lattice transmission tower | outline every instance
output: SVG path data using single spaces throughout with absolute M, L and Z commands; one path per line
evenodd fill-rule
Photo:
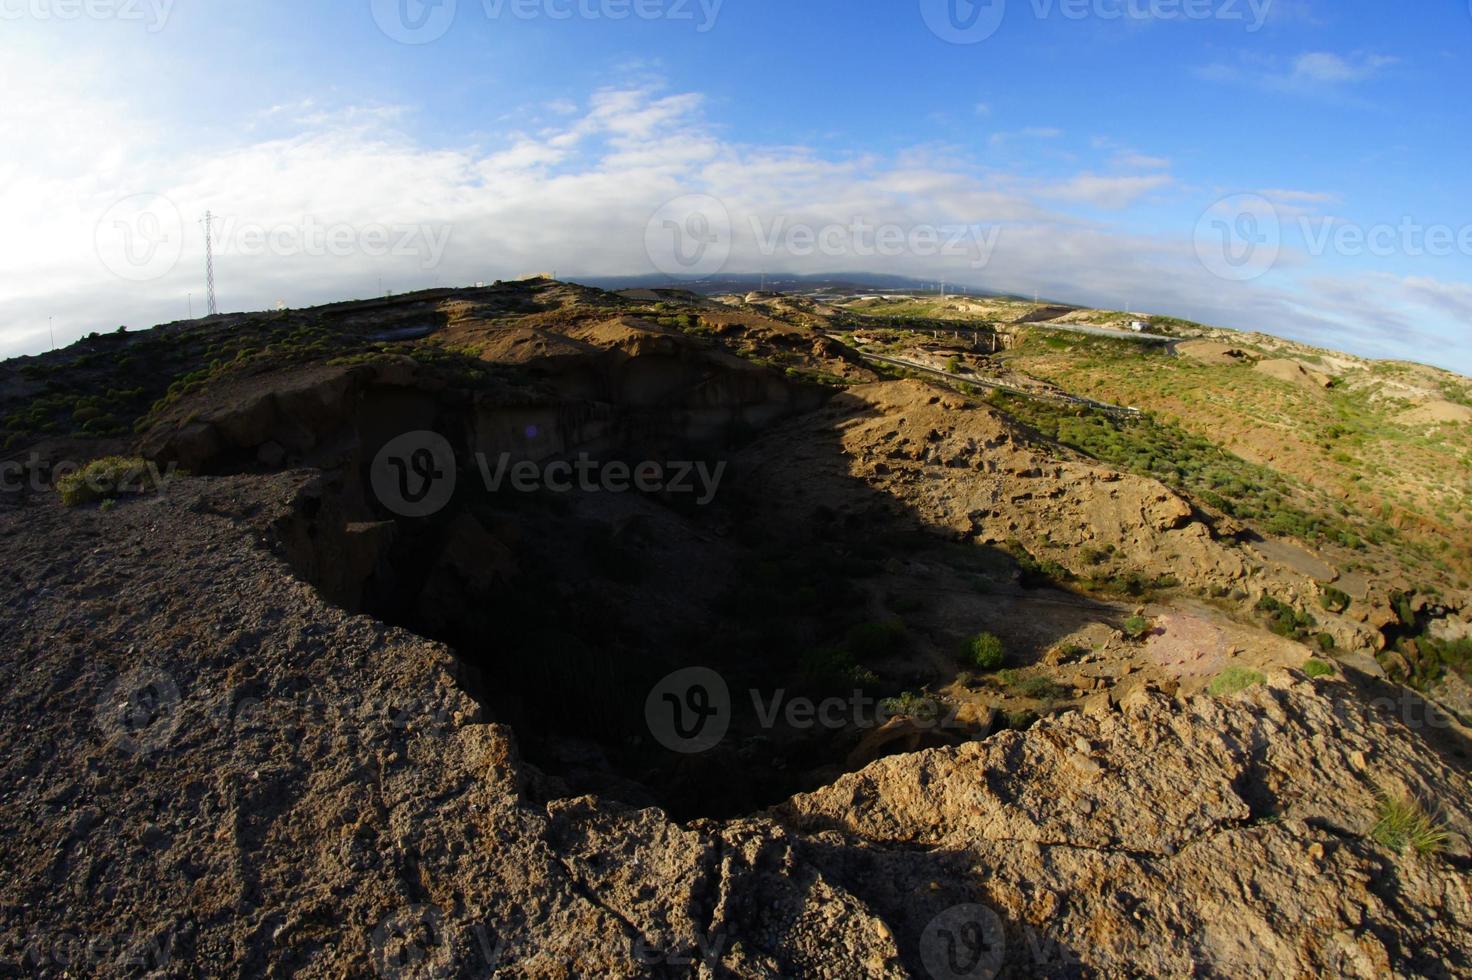
M 206 256 L 207 294 L 207 315 L 216 315 L 218 311 L 216 298 L 215 279 L 213 255 L 213 214 L 208 210 L 203 219 L 205 235 Z

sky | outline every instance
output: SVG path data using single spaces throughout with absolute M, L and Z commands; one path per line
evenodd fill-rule
M 1472 375 L 1472 0 L 802 0 L 252 0 L 0 0 L 0 356 L 40 352 L 100 329 L 139 328 L 205 313 L 205 214 L 209 212 L 220 311 L 273 309 L 548 272 L 567 278 L 658 273 L 675 280 L 737 273 L 887 273 L 1263 331 L 1364 355 L 1424 361 Z

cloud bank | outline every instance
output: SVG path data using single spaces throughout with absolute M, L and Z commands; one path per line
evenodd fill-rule
M 1189 187 L 1169 172 L 1169 160 L 1103 147 L 1096 167 L 1057 180 L 986 169 L 942 148 L 918 147 L 897 156 L 848 155 L 736 142 L 707 120 L 701 95 L 632 85 L 599 90 L 579 104 L 563 100 L 528 115 L 539 121 L 493 148 L 426 146 L 405 134 L 413 112 L 402 107 L 277 107 L 257 122 L 272 135 L 210 152 L 161 152 L 147 140 L 149 122 L 54 89 L 0 109 L 0 124 L 46 125 L 47 160 L 10 175 L 0 196 L 8 233 L 0 238 L 0 262 L 10 271 L 0 322 L 0 355 L 36 352 L 48 346 L 48 316 L 61 343 L 93 331 L 171 321 L 203 313 L 204 231 L 197 221 L 207 210 L 215 216 L 216 268 L 222 310 L 267 309 L 554 271 L 565 278 L 642 274 L 670 268 L 659 239 L 667 229 L 684 248 L 711 238 L 720 267 L 696 272 L 892 273 L 1117 308 L 1131 308 L 1276 333 L 1374 356 L 1408 356 L 1472 372 L 1467 346 L 1449 349 L 1432 327 L 1472 313 L 1468 287 L 1423 277 L 1336 279 L 1289 249 L 1273 272 L 1249 283 L 1220 280 L 1197 259 L 1196 220 L 1221 194 Z M 1168 206 L 1181 215 L 1179 228 L 1145 233 L 1126 220 L 1140 202 Z M 1284 191 L 1285 213 L 1334 200 L 1326 191 Z M 1018 138 L 1064 140 L 1060 130 L 1039 128 Z M 687 202 L 716 201 L 715 220 Z

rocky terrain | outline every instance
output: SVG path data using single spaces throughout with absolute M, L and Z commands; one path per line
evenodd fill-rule
M 1257 513 L 1102 444 L 1198 448 L 1151 418 L 1137 421 L 885 371 L 849 339 L 894 328 L 853 309 L 648 291 L 623 296 L 543 280 L 271 314 L 230 316 L 93 339 L 65 352 L 0 365 L 8 474 L 0 511 L 5 567 L 0 875 L 0 972 L 44 976 L 1472 976 L 1472 815 L 1463 641 L 1472 611 L 1458 568 L 1401 545 L 1414 527 L 1353 547 L 1354 515 L 1320 510 L 1316 488 L 1284 481 L 1237 495 L 1276 509 Z M 73 465 L 107 455 L 156 477 L 80 495 Z M 1031 354 L 1026 342 L 974 357 L 976 370 L 1017 371 Z M 1232 479 L 1280 479 L 1221 449 L 1210 464 Z M 1229 357 L 1200 347 L 1171 357 Z

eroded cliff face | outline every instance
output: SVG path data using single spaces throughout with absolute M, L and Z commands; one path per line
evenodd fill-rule
M 1113 711 L 1068 714 L 979 742 L 885 759 L 762 814 L 676 825 L 662 811 L 573 795 L 520 757 L 515 730 L 483 720 L 449 649 L 328 604 L 262 542 L 314 476 L 179 480 L 163 496 L 122 502 L 108 512 L 39 507 L 0 518 L 15 596 L 0 615 L 11 652 L 4 665 L 4 878 L 0 936 L 8 969 L 26 973 L 460 976 L 533 975 L 929 976 L 965 928 L 1004 976 L 1204 973 L 1223 976 L 1455 974 L 1471 969 L 1467 783 L 1397 714 L 1369 708 L 1346 683 L 1275 670 L 1266 685 L 1225 700 L 1138 692 Z M 1395 857 L 1368 838 L 1377 794 L 1407 791 L 1439 800 L 1454 837 L 1442 858 Z

